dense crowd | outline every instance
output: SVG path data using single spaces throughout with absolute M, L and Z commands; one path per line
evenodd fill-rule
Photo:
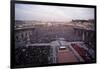
M 95 60 L 94 50 L 90 48 L 87 48 L 87 49 L 83 47 L 79 46 L 81 45 L 75 44 L 71 44 L 71 45 L 79 54 L 85 61 L 86 62 L 90 62 Z M 86 45 L 86 47 L 87 47 L 87 46 Z M 91 56 L 91 54 L 92 54 L 92 55 Z
M 16 61 L 15 66 L 19 67 L 22 66 L 22 67 L 25 66 L 33 66 L 45 64 L 49 64 L 50 59 L 49 61 L 50 51 L 50 47 L 48 46 L 31 46 L 27 47 L 20 47 L 16 48 L 15 53 L 16 54 L 15 57 L 15 63 Z

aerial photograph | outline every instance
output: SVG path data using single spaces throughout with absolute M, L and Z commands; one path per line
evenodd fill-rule
M 95 30 L 95 10 L 94 8 L 80 7 L 62 6 L 45 5 L 27 4 L 15 4 L 15 15 L 14 32 L 15 54 L 15 67 L 34 66 L 46 65 L 55 64 L 74 63 L 91 63 L 95 61 L 96 61 L 96 57 L 95 51 L 96 53 Z

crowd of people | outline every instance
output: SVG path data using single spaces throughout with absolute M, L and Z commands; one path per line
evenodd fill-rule
M 71 44 L 71 45 L 79 54 L 85 61 L 85 62 L 89 62 L 94 61 L 95 57 L 94 58 L 95 54 L 94 56 L 94 50 L 90 48 L 88 48 L 84 43 L 85 46 L 82 47 L 82 44 L 80 47 L 80 45 L 76 43 L 77 44 Z M 86 47 L 86 48 L 85 49 L 85 47 Z M 91 52 L 90 53 L 90 51 L 91 51 Z M 91 56 L 91 54 L 92 54 L 92 55 Z
M 15 57 L 15 63 L 16 61 L 15 66 L 19 67 L 22 66 L 34 66 L 38 65 L 49 64 L 50 59 L 49 61 L 50 51 L 50 46 L 31 46 L 27 47 L 20 47 L 16 48 L 15 53 L 16 54 Z

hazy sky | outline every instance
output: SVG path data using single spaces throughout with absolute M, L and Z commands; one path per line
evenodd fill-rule
M 41 21 L 39 20 L 46 21 L 68 21 L 72 19 L 94 19 L 94 8 L 85 8 L 73 7 L 69 7 L 55 6 L 40 5 L 36 5 L 24 4 L 16 4 L 15 7 L 15 20 L 36 20 Z

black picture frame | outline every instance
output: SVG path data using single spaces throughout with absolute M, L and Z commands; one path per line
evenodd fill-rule
M 81 64 L 85 64 L 96 63 L 96 53 L 97 55 L 96 50 L 96 6 L 94 5 L 88 5 L 74 4 L 70 4 L 60 3 L 56 3 L 42 2 L 28 1 L 11 1 L 11 28 L 10 31 L 11 29 L 10 33 L 11 31 L 11 37 L 10 35 L 11 39 L 11 43 L 9 44 L 11 44 L 11 48 L 9 49 L 11 49 L 10 54 L 11 52 L 11 59 L 10 57 L 11 63 L 10 65 L 12 65 L 9 67 L 13 68 L 21 68 L 34 67 L 38 67 L 49 66 L 53 66 L 66 65 L 72 65 Z M 95 56 L 94 61 L 90 62 L 85 62 L 71 63 L 63 63 L 49 64 L 40 65 L 36 66 L 28 65 L 24 66 L 26 65 L 22 66 L 18 66 L 18 67 L 15 65 L 15 38 L 14 40 L 15 32 L 14 28 L 15 24 L 15 4 L 29 4 L 42 5 L 56 6 L 69 7 L 79 7 L 83 8 L 81 7 L 86 8 L 94 8 L 94 17 L 95 25 L 94 23 L 95 28 L 94 26 L 95 30 L 94 34 L 95 32 L 94 39 L 95 43 L 94 41 L 95 44 Z

